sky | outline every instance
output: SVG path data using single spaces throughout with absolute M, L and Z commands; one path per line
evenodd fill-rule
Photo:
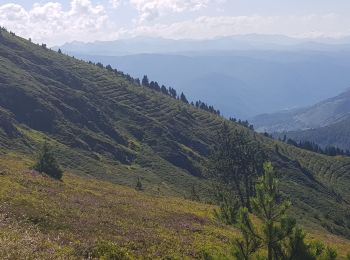
M 46 0 L 0 0 L 0 25 L 25 38 L 31 38 L 34 42 L 46 43 L 50 46 L 61 45 L 66 42 L 77 41 L 91 42 L 99 40 L 106 41 L 140 36 L 169 38 L 174 39 L 208 39 L 240 34 L 277 34 L 303 38 L 310 38 L 323 37 L 338 38 L 350 36 L 350 0 L 66 0 L 62 1 Z

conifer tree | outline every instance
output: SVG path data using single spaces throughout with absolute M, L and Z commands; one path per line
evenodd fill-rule
M 256 186 L 256 196 L 252 200 L 253 212 L 262 222 L 259 229 L 255 228 L 250 219 L 247 208 L 242 207 L 239 212 L 238 223 L 237 225 L 240 229 L 243 237 L 234 241 L 233 255 L 237 259 L 243 259 L 245 260 L 254 259 L 253 257 L 260 248 L 266 249 L 267 257 L 259 258 L 270 260 L 314 260 L 318 259 L 327 260 L 335 260 L 337 255 L 336 251 L 329 247 L 325 248 L 321 242 L 314 242 L 309 244 L 305 242 L 305 234 L 303 230 L 296 226 L 296 221 L 286 215 L 286 211 L 291 206 L 290 202 L 282 199 L 278 186 L 278 182 L 274 175 L 274 171 L 271 163 L 264 163 L 264 175 L 259 179 L 259 183 Z
M 242 239 L 235 239 L 234 241 L 233 256 L 237 259 L 247 260 L 251 259 L 251 256 L 256 253 L 258 249 L 262 246 L 260 237 L 258 236 L 256 231 L 249 217 L 249 213 L 247 208 L 242 207 L 239 211 L 238 216 L 238 222 L 237 226 L 238 226 L 242 234 Z
M 138 178 L 135 189 L 139 191 L 142 191 L 143 190 L 143 186 L 140 178 Z
M 150 87 L 149 80 L 147 76 L 148 75 L 144 75 L 143 79 L 142 80 L 142 85 L 146 87 Z
M 192 185 L 191 190 L 190 199 L 194 201 L 200 201 L 200 198 L 196 190 L 194 185 Z
M 224 190 L 231 197 L 229 199 L 236 198 L 240 201 L 240 206 L 247 207 L 250 213 L 252 209 L 251 204 L 251 197 L 255 195 L 255 183 L 257 179 L 263 172 L 263 163 L 265 159 L 265 155 L 258 142 L 250 139 L 244 131 L 232 131 L 225 122 L 221 127 L 217 135 L 217 143 L 215 150 L 210 159 L 208 167 L 209 169 L 209 176 L 217 182 L 220 183 L 220 188 Z
M 48 175 L 53 178 L 60 180 L 61 179 L 63 175 L 63 171 L 62 170 L 58 164 L 55 157 L 54 156 L 51 149 L 47 143 L 45 143 L 42 148 L 37 161 L 33 168 L 37 171 L 41 173 L 44 173 Z
M 188 104 L 189 103 L 184 93 L 182 92 L 180 96 L 180 100 L 185 103 Z
M 214 210 L 214 214 L 217 219 L 221 222 L 228 225 L 232 225 L 236 224 L 237 220 L 237 215 L 238 211 L 240 208 L 240 204 L 238 201 L 231 192 L 220 189 L 220 187 L 216 187 L 216 199 L 219 203 L 219 210 Z
M 164 94 L 168 95 L 169 93 L 167 88 L 163 85 L 161 87 L 161 92 Z
M 169 93 L 172 98 L 176 98 L 177 97 L 177 93 L 175 89 L 171 87 L 169 87 Z
M 292 204 L 288 201 L 282 201 L 280 192 L 279 192 L 277 179 L 274 176 L 274 171 L 271 163 L 265 163 L 264 168 L 265 173 L 257 185 L 256 190 L 257 195 L 252 201 L 254 212 L 263 222 L 263 234 L 262 238 L 263 242 L 267 247 L 268 256 L 268 260 L 277 259 L 281 252 L 281 242 L 293 233 L 293 230 L 296 224 L 294 220 L 286 216 L 286 211 Z

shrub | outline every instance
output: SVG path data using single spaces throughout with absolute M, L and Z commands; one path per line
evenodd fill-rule
M 60 180 L 63 176 L 63 172 L 56 160 L 56 159 L 53 154 L 51 149 L 47 143 L 45 143 L 42 148 L 37 161 L 33 168 L 37 171 L 41 173 L 44 173 L 53 178 Z
M 138 191 L 142 191 L 143 190 L 143 186 L 140 178 L 138 178 L 137 183 L 135 189 Z
M 98 242 L 94 249 L 93 249 L 91 257 L 103 260 L 127 260 L 131 259 L 131 258 L 127 250 L 123 248 L 121 248 L 116 244 L 113 242 L 100 240 L 102 241 L 98 241 Z

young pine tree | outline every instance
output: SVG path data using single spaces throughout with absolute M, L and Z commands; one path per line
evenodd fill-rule
M 194 201 L 200 201 L 200 198 L 194 185 L 192 185 L 190 195 L 190 199 Z
M 271 163 L 264 163 L 264 175 L 256 186 L 256 197 L 252 199 L 253 212 L 262 220 L 263 224 L 262 230 L 263 230 L 261 239 L 267 248 L 267 260 L 280 259 L 283 252 L 281 245 L 283 241 L 293 234 L 294 228 L 296 224 L 295 220 L 289 218 L 286 214 L 287 209 L 292 205 L 289 201 L 284 201 L 281 199 L 281 195 L 278 188 L 278 182 L 274 175 L 274 171 Z
M 337 255 L 336 251 L 328 247 L 326 249 L 321 242 L 314 242 L 309 244 L 305 242 L 305 234 L 302 229 L 296 226 L 296 221 L 287 216 L 286 211 L 290 207 L 291 203 L 282 199 L 278 187 L 278 182 L 274 175 L 274 171 L 271 163 L 264 163 L 264 176 L 260 178 L 256 188 L 256 195 L 252 200 L 253 213 L 261 220 L 260 228 L 258 229 L 253 225 L 250 219 L 247 208 L 242 207 L 239 212 L 238 222 L 237 226 L 240 228 L 243 239 L 235 239 L 233 254 L 236 259 L 243 259 L 245 260 L 254 259 L 253 257 L 260 248 L 265 248 L 267 256 L 259 259 L 276 260 L 314 260 L 318 259 L 327 260 L 335 260 Z
M 56 179 L 60 180 L 63 176 L 63 172 L 55 158 L 53 154 L 52 150 L 49 145 L 45 143 L 42 148 L 37 161 L 33 168 L 37 171 L 41 173 L 44 173 L 53 178 Z
M 220 187 L 215 187 L 216 193 L 216 199 L 219 203 L 219 210 L 214 210 L 214 214 L 216 218 L 217 219 L 221 222 L 228 225 L 233 225 L 237 223 L 237 215 L 239 210 L 241 206 L 238 199 L 236 197 L 232 192 L 222 190 Z
M 261 239 L 257 233 L 254 226 L 251 221 L 249 216 L 249 212 L 247 208 L 242 207 L 239 211 L 238 216 L 238 223 L 237 225 L 241 231 L 243 239 L 235 239 L 234 242 L 233 255 L 236 259 L 245 260 L 249 260 L 262 246 Z
M 138 178 L 135 189 L 138 191 L 142 191 L 143 190 L 143 186 L 140 178 Z

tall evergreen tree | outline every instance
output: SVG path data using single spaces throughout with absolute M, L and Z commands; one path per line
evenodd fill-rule
M 158 82 L 155 82 L 154 85 L 154 89 L 159 92 L 161 91 L 161 87 L 159 86 Z
M 168 95 L 169 93 L 167 88 L 163 85 L 161 87 L 161 92 L 164 94 Z
M 180 96 L 180 100 L 185 103 L 188 104 L 189 103 L 184 93 L 182 92 Z
M 209 162 L 209 174 L 211 178 L 220 183 L 222 188 L 233 198 L 234 197 L 238 199 L 241 206 L 247 207 L 250 212 L 252 208 L 250 198 L 255 195 L 255 183 L 257 179 L 263 172 L 263 164 L 265 160 L 265 155 L 258 142 L 253 140 L 247 136 L 247 133 L 242 131 L 232 131 L 225 122 L 221 127 L 217 135 L 217 144 Z
M 177 93 L 175 89 L 171 87 L 169 87 L 169 93 L 172 98 L 176 98 L 177 97 Z
M 146 87 L 150 87 L 149 80 L 147 76 L 148 75 L 144 75 L 143 79 L 142 80 L 142 85 Z

